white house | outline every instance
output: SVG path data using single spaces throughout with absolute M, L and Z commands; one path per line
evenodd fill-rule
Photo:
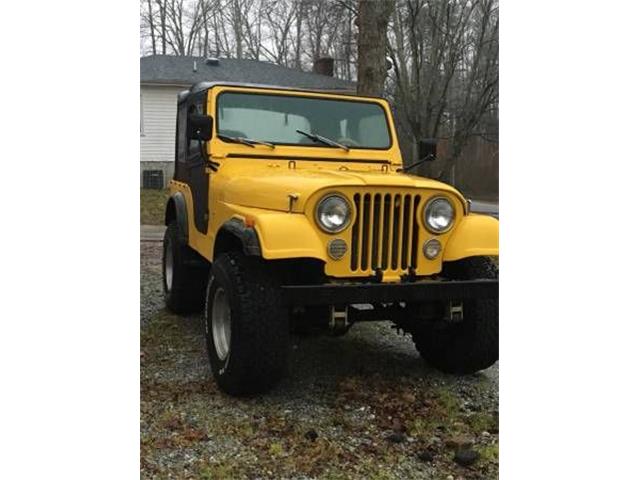
M 245 59 L 208 59 L 200 57 L 160 55 L 153 55 L 140 58 L 140 167 L 141 186 L 166 186 L 173 174 L 177 94 L 194 84 L 203 81 L 223 81 L 274 85 L 328 91 L 355 92 L 355 83 L 344 81 L 333 77 L 333 60 L 328 58 L 319 59 L 314 66 L 314 71 L 323 73 L 310 73 L 265 62 Z

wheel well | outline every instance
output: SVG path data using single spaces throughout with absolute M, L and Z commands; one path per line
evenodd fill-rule
M 243 252 L 243 246 L 241 240 L 237 236 L 230 232 L 226 230 L 220 230 L 216 237 L 214 246 L 213 259 L 214 260 L 221 254 L 226 252 L 235 251 Z
M 308 283 L 321 283 L 324 279 L 324 264 L 321 260 L 310 258 L 291 258 L 293 259 L 270 260 L 264 260 L 273 270 L 284 283 L 293 284 L 299 283 L 303 284 Z M 237 252 L 244 253 L 244 247 L 242 241 L 233 233 L 228 230 L 221 229 L 218 233 L 215 240 L 213 258 L 214 262 L 221 254 L 229 252 Z

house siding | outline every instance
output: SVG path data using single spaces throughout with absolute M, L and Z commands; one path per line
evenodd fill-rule
M 140 142 L 140 151 L 141 161 L 146 162 L 160 161 L 165 162 L 174 160 L 175 131 L 176 117 L 177 94 L 186 87 L 151 86 L 141 85 L 142 118 Z
M 141 85 L 140 96 L 141 105 L 140 162 L 140 181 L 142 187 L 143 170 L 162 170 L 165 187 L 173 175 L 173 166 L 175 150 L 175 133 L 177 94 L 188 87 L 172 86 Z

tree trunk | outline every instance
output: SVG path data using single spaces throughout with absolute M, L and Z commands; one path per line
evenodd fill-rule
M 153 11 L 151 0 L 147 0 L 148 12 L 148 17 L 152 42 L 152 50 L 154 56 L 157 52 L 156 47 L 156 37 L 154 20 Z
M 384 84 L 387 75 L 386 52 L 386 36 L 387 28 L 394 5 L 394 0 L 358 0 L 358 16 L 357 20 L 358 30 L 358 72 L 357 93 L 363 95 L 382 96 Z
M 209 20 L 209 11 L 203 0 L 201 0 L 201 8 L 203 12 L 203 23 L 204 35 L 203 48 L 203 52 L 202 56 L 207 57 L 209 56 L 209 30 L 208 26 Z
M 352 50 L 352 36 L 353 38 L 352 28 L 353 14 L 350 10 L 348 13 L 347 11 L 346 38 L 345 50 L 344 52 L 346 68 L 345 73 L 345 78 L 348 82 L 352 80 L 351 68 Z
M 294 67 L 300 70 L 302 69 L 301 55 L 302 41 L 302 34 L 304 11 L 305 6 L 301 0 L 297 5 L 296 20 L 296 37 L 295 42 L 294 61 Z
M 157 0 L 157 3 L 159 7 L 160 15 L 161 33 L 162 55 L 166 55 L 167 38 L 166 19 L 166 0 L 163 1 Z
M 236 57 L 238 59 L 243 59 L 242 30 L 242 14 L 238 0 L 235 0 L 233 4 L 233 32 L 235 37 Z

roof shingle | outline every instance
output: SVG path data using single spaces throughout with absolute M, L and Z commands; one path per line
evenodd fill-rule
M 356 91 L 355 83 L 323 75 L 305 72 L 262 61 L 243 59 L 220 59 L 217 65 L 207 64 L 204 57 L 159 55 L 153 55 L 140 58 L 140 83 L 151 83 L 189 85 L 201 82 L 209 82 L 213 81 L 261 84 L 308 89 L 327 90 Z M 197 71 L 192 70 L 196 61 Z

